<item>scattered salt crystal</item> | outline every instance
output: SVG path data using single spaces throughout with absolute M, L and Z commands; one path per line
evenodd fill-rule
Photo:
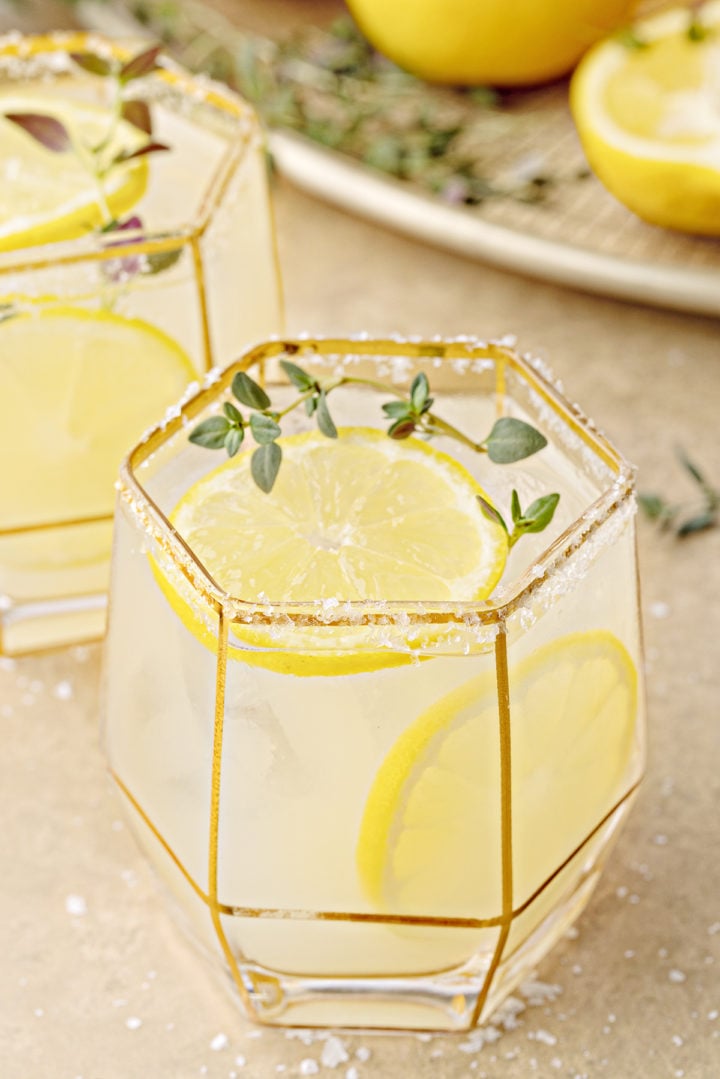
M 175 1026 L 175 1022 L 168 1022 L 166 1025 L 166 1030 L 170 1031 L 174 1030 Z
M 612 1024 L 616 1022 L 616 1016 L 613 1012 L 608 1015 L 608 1022 Z
M 627 949 L 624 953 L 624 957 L 627 959 L 632 959 L 635 955 L 635 951 L 631 949 Z
M 667 949 L 663 947 L 659 948 L 657 953 L 660 958 L 667 958 L 668 954 L 669 954 Z
M 529 1032 L 528 1037 L 549 1046 L 555 1045 L 557 1042 L 556 1036 L 542 1029 L 535 1032 Z
M 85 899 L 79 895 L 71 894 L 66 897 L 65 904 L 65 908 L 67 913 L 74 916 L 84 916 L 87 912 L 87 907 Z
M 142 1024 L 142 1020 L 137 1017 L 133 1016 L 127 1018 L 125 1024 L 127 1028 L 131 1030 L 135 1030 L 139 1028 Z
M 707 1018 L 712 1021 L 716 1020 L 719 1014 L 717 1009 L 713 1009 L 707 1013 Z
M 640 903 L 640 896 L 634 893 L 629 896 L 629 903 L 636 905 Z
M 653 617 L 657 619 L 663 619 L 668 617 L 670 613 L 670 606 L 665 602 L 659 601 L 650 604 L 650 612 Z
M 436 1059 L 441 1058 L 444 1054 L 444 1050 L 441 1048 L 434 1048 L 430 1053 L 430 1059 Z
M 371 1055 L 371 1051 L 368 1047 L 361 1046 L 356 1050 L 355 1055 L 358 1060 L 362 1062 L 366 1062 L 370 1059 Z
M 73 691 L 71 683 L 69 681 L 65 680 L 60 682 L 54 687 L 53 694 L 58 700 L 65 701 L 70 700 L 73 696 Z
M 321 1061 L 324 1067 L 335 1068 L 341 1064 L 347 1062 L 349 1058 L 348 1054 L 342 1041 L 336 1035 L 332 1035 L 326 1040 L 321 1053 Z
M 127 1005 L 128 1001 L 123 998 L 117 998 L 111 1001 L 113 1007 L 122 1007 Z
M 287 1066 L 282 1063 L 278 1063 L 280 1064 L 277 1064 L 275 1069 L 277 1073 L 281 1073 L 287 1070 Z
M 246 1058 L 240 1053 L 235 1059 L 234 1063 L 240 1067 L 244 1067 L 246 1062 Z
M 573 974 L 577 975 L 581 974 L 583 969 L 581 965 L 580 964 L 576 964 L 571 968 Z
M 715 922 L 709 926 L 708 931 L 709 935 L 715 935 L 720 932 L 720 922 Z
M 579 929 L 575 926 L 571 926 L 565 931 L 564 935 L 565 939 L 571 940 L 575 940 L 579 938 L 580 934 Z
M 673 1044 L 678 1047 L 682 1046 L 684 1044 L 682 1036 L 677 1035 L 673 1035 L 671 1039 Z
M 36 1017 L 42 1017 L 44 1014 L 44 1010 L 41 1008 L 37 1008 L 33 1010 Z
M 624 898 L 628 895 L 629 889 L 625 886 L 619 886 L 616 890 L 616 897 L 620 899 Z
M 229 1044 L 229 1040 L 227 1035 L 221 1032 L 220 1032 L 210 1041 L 210 1049 L 214 1051 L 219 1051 L 227 1048 Z
M 359 1079 L 359 1074 L 358 1069 L 353 1066 L 347 1069 L 345 1075 L 345 1079 Z
M 562 991 L 561 987 L 555 984 L 549 983 L 544 983 L 533 978 L 529 978 L 520 985 L 519 990 L 520 994 L 530 1005 L 535 1006 L 552 1002 L 559 996 Z
M 299 1069 L 300 1075 L 305 1076 L 317 1075 L 319 1071 L 319 1066 L 315 1060 L 311 1058 L 305 1058 L 300 1062 Z
M 663 834 L 657 834 L 654 838 L 654 843 L 658 846 L 662 846 L 667 845 L 668 841 L 667 835 Z
M 557 1070 L 562 1069 L 562 1060 L 557 1057 L 553 1057 L 550 1062 L 552 1067 Z
M 676 983 L 682 983 L 686 981 L 686 975 L 681 971 L 677 969 L 674 969 L 669 972 L 668 977 L 671 982 Z

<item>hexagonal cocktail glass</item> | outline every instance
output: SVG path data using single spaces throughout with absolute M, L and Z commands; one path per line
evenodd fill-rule
M 152 136 L 122 120 L 117 148 L 131 151 L 153 140 L 169 148 L 114 166 L 104 184 L 88 178 L 89 145 L 97 146 L 112 127 L 116 83 L 87 69 L 98 63 L 116 70 L 140 51 L 82 33 L 29 38 L 10 35 L 0 42 L 0 133 L 2 142 L 0 262 L 0 653 L 14 654 L 97 636 L 104 628 L 114 479 L 123 454 L 190 381 L 214 364 L 228 362 L 250 343 L 278 332 L 282 315 L 261 133 L 252 110 L 226 88 L 193 78 L 168 61 L 122 88 L 127 101 L 145 101 L 152 119 Z M 75 148 L 55 153 L 3 115 L 54 115 L 71 133 Z M 82 67 L 70 55 L 84 57 Z
M 412 342 L 362 340 L 277 342 L 254 350 L 204 389 L 130 454 L 120 481 L 108 646 L 104 738 L 112 773 L 141 846 L 152 862 L 187 930 L 225 968 L 251 1016 L 269 1024 L 370 1026 L 460 1030 L 482 1022 L 573 922 L 587 902 L 641 778 L 644 747 L 632 468 L 539 370 L 506 347 L 463 340 Z M 406 392 L 419 371 L 427 373 L 439 416 L 478 439 L 501 415 L 523 419 L 543 431 L 549 445 L 529 459 L 501 467 L 447 438 L 432 439 L 478 479 L 506 517 L 514 487 L 522 505 L 550 489 L 562 495 L 551 527 L 515 545 L 495 594 L 483 602 L 359 601 L 326 595 L 299 603 L 271 595 L 249 598 L 222 590 L 175 519 L 174 508 L 219 462 L 187 439 L 192 422 L 221 414 L 237 370 L 264 382 L 276 409 L 284 409 L 298 391 L 284 382 L 277 362 L 288 357 L 319 380 L 360 374 Z M 354 384 L 331 391 L 332 414 L 338 424 L 383 427 L 382 394 Z M 339 547 L 319 520 L 297 538 L 326 552 Z M 237 524 L 238 557 L 273 541 Z M 296 432 L 315 422 L 292 411 Z M 391 473 L 379 473 L 371 494 L 388 482 Z

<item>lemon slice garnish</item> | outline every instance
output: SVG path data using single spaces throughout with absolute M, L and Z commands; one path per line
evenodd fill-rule
M 147 322 L 106 312 L 59 306 L 36 314 L 22 313 L 0 322 L 0 430 L 8 466 L 3 471 L 0 524 L 8 528 L 110 513 L 113 505 L 113 485 L 122 456 L 168 405 L 175 401 L 196 373 L 188 357 L 175 341 Z M 3 564 L 32 566 L 38 554 L 32 535 L 3 540 Z M 54 554 L 67 564 L 85 557 L 81 537 L 77 536 Z
M 403 732 L 384 759 L 369 792 L 361 824 L 356 855 L 359 879 L 373 906 L 387 912 L 452 917 L 496 917 L 502 910 L 500 757 L 495 679 L 488 671 L 436 701 Z M 516 907 L 538 888 L 598 823 L 622 792 L 633 745 L 637 696 L 635 667 L 623 645 L 607 631 L 593 631 L 567 636 L 542 647 L 510 670 L 514 903 Z
M 472 601 L 487 598 L 502 574 L 507 554 L 507 534 L 483 515 L 475 495 L 487 497 L 470 474 L 452 458 L 415 438 L 398 443 L 374 428 L 345 428 L 334 441 L 314 432 L 280 439 L 284 460 L 271 494 L 265 494 L 253 483 L 249 450 L 229 460 L 191 486 L 171 515 L 173 524 L 218 584 L 229 594 L 248 601 Z M 370 631 L 361 627 L 265 628 L 233 624 L 230 656 L 284 673 L 313 676 L 357 673 L 411 661 L 410 646 L 405 654 L 369 648 Z M 211 632 L 183 595 L 181 582 L 170 582 L 156 564 L 156 578 L 187 627 L 210 647 L 215 647 Z
M 0 251 L 71 239 L 85 234 L 103 223 L 104 217 L 98 202 L 98 189 L 92 177 L 74 152 L 52 153 L 15 124 L 5 119 L 7 113 L 42 113 L 62 121 L 77 147 L 91 146 L 100 142 L 107 132 L 111 121 L 109 111 L 86 103 L 49 95 L 41 90 L 6 91 L 0 94 Z M 146 156 L 113 167 L 102 183 L 110 214 L 119 219 L 141 198 L 147 185 L 148 165 Z M 147 135 L 122 120 L 106 153 L 109 158 L 121 150 L 136 150 L 147 141 Z
M 659 225 L 700 234 L 720 234 L 720 115 L 717 104 L 720 57 L 720 3 L 708 3 L 701 11 L 702 23 L 709 31 L 702 41 L 691 40 L 688 31 L 690 15 L 687 9 L 673 10 L 638 23 L 634 32 L 644 47 L 630 48 L 613 38 L 595 47 L 578 66 L 571 87 L 572 111 L 589 161 L 599 178 L 618 199 L 645 220 Z

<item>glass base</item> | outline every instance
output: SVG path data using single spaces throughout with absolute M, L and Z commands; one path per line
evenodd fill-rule
M 107 608 L 107 596 L 103 593 L 74 597 L 67 597 L 51 600 L 16 602 L 11 601 L 5 609 L 0 610 L 0 655 L 17 656 L 69 645 L 84 643 L 101 638 L 105 631 Z

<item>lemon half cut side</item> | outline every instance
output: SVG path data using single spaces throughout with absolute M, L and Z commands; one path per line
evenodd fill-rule
M 395 442 L 378 429 L 354 427 L 340 429 L 337 440 L 312 432 L 280 438 L 284 458 L 271 494 L 264 494 L 252 480 L 249 449 L 205 475 L 188 490 L 171 515 L 171 521 L 201 563 L 228 594 L 250 601 L 317 601 L 328 608 L 346 601 L 480 601 L 489 596 L 502 573 L 507 555 L 507 536 L 500 526 L 485 517 L 475 496 L 488 497 L 468 472 L 453 458 L 416 439 Z M 412 662 L 411 646 L 403 652 L 371 646 L 372 630 L 362 626 L 259 626 L 232 624 L 230 656 L 283 673 L 307 676 L 357 673 Z M 215 638 L 197 609 L 197 601 L 154 562 L 155 578 L 185 625 L 210 648 L 216 648 Z
M 53 95 L 42 89 L 0 92 L 0 252 L 77 238 L 104 224 L 106 215 L 98 200 L 98 186 L 76 152 L 51 152 L 15 124 L 5 118 L 5 114 L 38 113 L 50 116 L 64 123 L 80 155 L 89 156 L 84 148 L 100 143 L 112 122 L 109 111 L 98 106 Z M 149 165 L 146 156 L 113 166 L 102 183 L 109 212 L 115 218 L 121 218 L 142 198 L 147 186 Z M 147 136 L 126 121 L 120 121 L 106 153 L 109 159 L 120 151 L 135 151 L 147 141 Z
M 436 701 L 403 731 L 382 762 L 367 797 L 356 849 L 357 872 L 364 891 L 375 908 L 392 913 L 452 917 L 497 917 L 502 909 L 501 811 L 497 692 L 493 672 L 485 672 Z M 569 635 L 543 646 L 509 670 L 510 698 L 514 893 L 516 906 L 536 890 L 598 823 L 622 791 L 632 753 L 637 705 L 637 676 L 633 662 L 622 643 L 607 631 L 588 631 Z
M 702 40 L 693 40 L 689 33 L 690 15 L 688 9 L 674 9 L 638 23 L 634 30 L 641 47 L 630 47 L 612 38 L 592 49 L 578 67 L 571 84 L 571 109 L 585 152 L 596 175 L 619 201 L 645 220 L 656 225 L 697 234 L 720 235 L 720 114 L 717 103 L 720 62 L 720 2 L 704 4 L 700 12 Z

